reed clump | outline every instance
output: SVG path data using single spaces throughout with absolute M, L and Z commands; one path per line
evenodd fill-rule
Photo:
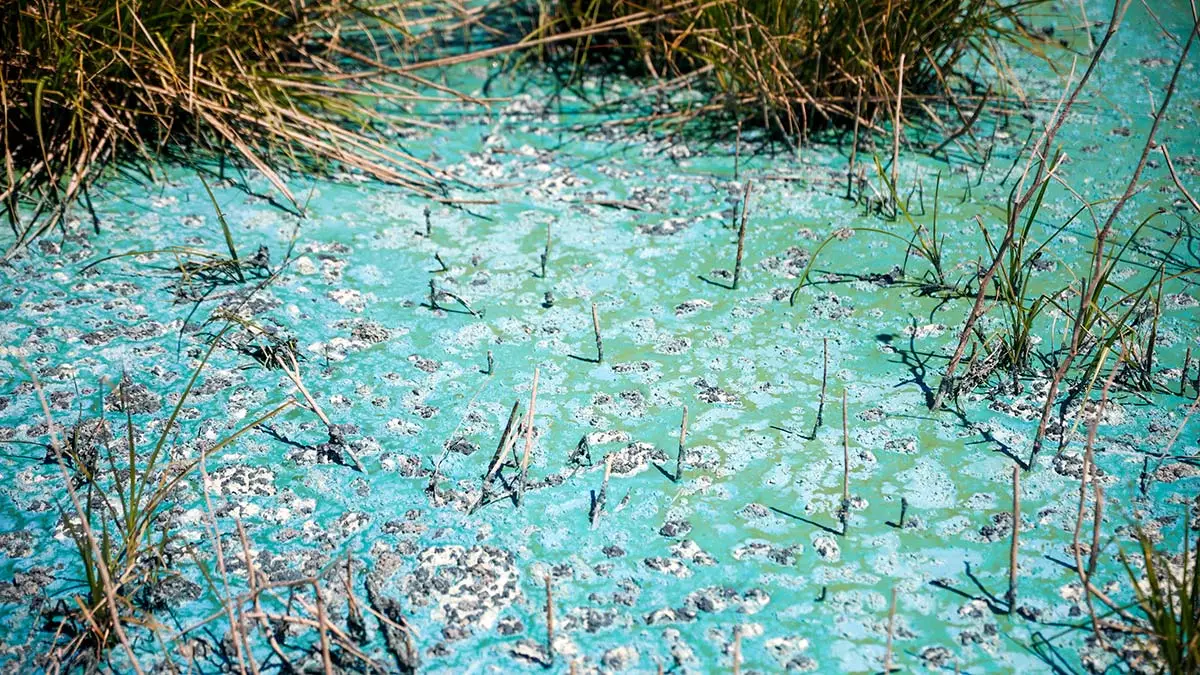
M 432 195 L 440 187 L 441 173 L 386 141 L 385 133 L 404 124 L 427 124 L 381 111 L 380 103 L 395 104 L 414 99 L 424 80 L 413 73 L 391 83 L 383 77 L 396 69 L 387 65 L 416 42 L 409 29 L 435 21 L 442 3 L 419 3 L 425 14 L 415 23 L 404 18 L 419 7 L 413 0 L 398 3 L 270 0 L 248 3 L 225 0 L 33 0 L 0 4 L 0 98 L 4 112 L 0 127 L 4 166 L 0 173 L 0 210 L 16 238 L 5 256 L 11 256 L 36 236 L 62 222 L 67 209 L 80 200 L 89 203 L 88 188 L 108 165 L 118 164 L 151 176 L 162 159 L 218 159 L 261 172 L 295 208 L 300 205 L 286 185 L 284 168 L 319 174 L 348 169 Z
M 730 111 L 739 119 L 794 136 L 831 121 L 861 120 L 870 129 L 879 115 L 887 118 L 900 90 L 920 95 L 950 96 L 948 81 L 961 67 L 971 67 L 992 56 L 997 40 L 1026 37 L 1019 15 L 1038 0 L 922 0 L 904 3 L 854 0 L 775 2 L 764 0 L 564 0 L 549 6 L 526 42 L 544 45 L 549 53 L 566 54 L 578 64 L 597 63 L 636 69 L 657 78 L 700 84 L 717 93 L 712 102 L 675 113 L 680 117 Z

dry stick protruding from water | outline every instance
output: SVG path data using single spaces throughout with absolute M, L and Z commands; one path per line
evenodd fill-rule
M 897 606 L 897 589 L 893 586 L 891 590 L 891 601 L 889 610 L 886 649 L 883 671 L 884 675 L 888 675 L 892 670 L 893 643 L 895 618 Z
M 1073 535 L 1072 549 L 1078 575 L 1084 591 L 1085 599 L 1094 633 L 1103 645 L 1106 639 L 1102 634 L 1092 598 L 1093 594 L 1089 590 L 1091 583 L 1091 565 L 1085 570 L 1080 549 L 1080 539 L 1086 506 L 1087 485 L 1090 481 L 1097 489 L 1100 483 L 1091 476 L 1094 463 L 1094 448 L 1099 422 L 1108 399 L 1110 389 L 1121 367 L 1124 356 L 1117 359 L 1102 389 L 1099 407 L 1088 425 L 1087 439 L 1081 469 L 1079 503 Z M 1097 519 L 1094 525 L 1095 536 L 1088 559 L 1094 561 L 1098 544 L 1101 513 L 1101 506 L 1097 502 L 1095 514 Z
M 594 528 L 598 521 L 600 516 L 604 509 L 607 498 L 607 493 L 611 472 L 612 463 L 614 458 L 612 454 L 605 456 L 604 465 L 605 463 L 604 472 L 601 488 L 592 505 L 590 516 L 590 525 Z
M 597 354 L 596 363 L 603 363 L 603 346 L 597 307 L 594 301 L 591 305 L 591 310 Z
M 425 227 L 425 231 L 424 234 L 427 238 L 432 236 L 431 214 L 431 210 L 429 206 L 425 206 L 423 211 Z
M 1181 396 L 1185 395 L 1186 391 L 1187 377 L 1190 371 L 1191 359 L 1191 347 L 1189 346 L 1186 350 L 1183 365 L 1180 376 L 1179 385 L 1179 395 Z
M 752 184 L 752 181 L 747 181 L 745 185 L 742 199 L 741 210 L 735 266 L 733 275 L 732 288 L 737 289 L 740 279 L 744 250 L 747 220 L 747 214 L 748 202 Z
M 487 350 L 486 355 L 487 365 L 486 374 L 490 376 L 494 374 L 494 358 L 492 350 Z
M 517 495 L 517 506 L 522 503 L 528 480 L 528 467 L 533 444 L 533 433 L 537 391 L 540 369 L 535 367 L 531 390 L 530 405 L 526 419 L 525 438 L 525 446 L 520 468 L 519 489 Z
M 543 252 L 540 257 L 540 275 L 542 279 L 545 279 L 547 275 L 547 266 L 549 258 L 551 246 L 551 227 L 550 223 L 547 223 L 546 228 L 546 239 Z
M 732 669 L 733 675 L 739 675 L 741 662 L 741 631 L 739 627 L 735 626 L 733 633 L 732 658 Z
M 842 537 L 847 534 L 850 504 L 849 495 L 849 466 L 850 462 L 849 451 L 849 440 L 846 390 L 843 388 L 842 397 L 843 457 L 842 498 L 839 513 L 842 529 Z
M 1119 215 L 1132 196 L 1138 191 L 1138 183 L 1147 163 L 1149 154 L 1156 145 L 1154 140 L 1174 94 L 1181 70 L 1195 38 L 1200 32 L 1200 22 L 1196 22 L 1190 29 L 1188 38 L 1181 51 L 1161 104 L 1153 115 L 1153 121 L 1137 165 L 1122 195 L 1116 202 L 1096 236 L 1090 277 L 1073 320 L 1073 324 L 1068 351 L 1053 374 L 1042 409 L 1028 465 L 1032 467 L 1042 446 L 1059 388 L 1071 366 L 1083 349 L 1088 332 L 1085 327 L 1087 315 L 1097 307 L 1103 268 L 1108 259 L 1105 253 L 1105 244 Z
M 1009 614 L 1016 610 L 1017 599 L 1018 571 L 1019 535 L 1021 513 L 1020 508 L 1020 465 L 1014 464 L 1012 468 L 1012 529 L 1009 560 L 1009 586 L 1006 596 Z
M 1057 165 L 1050 165 L 1050 150 L 1059 131 L 1065 122 L 1080 94 L 1090 78 L 1117 29 L 1128 6 L 1128 1 L 1116 0 L 1111 18 L 1104 37 L 1097 47 L 1083 75 L 1069 95 L 1065 92 L 1052 117 L 1030 155 L 1020 179 L 1010 194 L 1005 235 L 997 247 L 995 259 L 981 279 L 975 302 L 962 331 L 954 354 L 943 374 L 938 390 L 929 408 L 934 411 L 939 409 L 945 397 L 953 386 L 954 372 L 963 357 L 975 325 L 984 312 L 987 287 L 999 266 L 1003 255 L 1011 244 L 1017 224 L 1025 210 L 1046 184 L 1051 181 Z M 1025 184 L 1033 171 L 1033 180 L 1026 191 Z
M 823 364 L 821 386 L 818 409 L 813 429 L 812 436 L 815 437 L 818 428 L 823 426 L 823 414 L 826 398 L 828 367 L 828 337 L 823 337 Z
M 688 426 L 688 409 L 686 405 L 683 408 L 683 412 L 680 430 L 679 439 L 676 470 L 673 481 L 677 482 L 681 480 L 683 476 L 683 469 L 686 441 Z
M 275 352 L 275 360 L 303 397 L 308 408 L 312 410 L 325 425 L 330 435 L 330 442 L 333 443 L 335 438 L 335 427 L 306 388 L 301 379 L 298 362 L 292 349 Z M 349 444 L 344 442 L 336 443 L 338 451 L 344 453 L 349 456 L 357 470 L 365 474 L 367 471 Z
M 549 660 L 553 663 L 554 655 L 554 607 L 552 593 L 552 576 L 548 571 L 544 579 L 545 583 L 546 601 L 547 650 Z

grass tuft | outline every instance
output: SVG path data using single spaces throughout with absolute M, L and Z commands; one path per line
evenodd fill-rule
M 548 51 L 566 52 L 577 64 L 596 63 L 638 68 L 653 77 L 703 83 L 718 94 L 709 104 L 677 112 L 684 117 L 732 111 L 740 122 L 756 123 L 792 138 L 831 121 L 860 121 L 872 129 L 878 115 L 888 116 L 901 91 L 922 95 L 951 96 L 949 81 L 961 66 L 989 60 L 1003 70 L 994 48 L 998 39 L 1027 38 L 1020 15 L 1039 0 L 919 0 L 912 2 L 837 0 L 830 2 L 812 0 L 562 0 L 539 18 L 539 26 L 525 42 L 548 45 Z M 572 40 L 553 40 L 553 36 L 570 36 Z
M 396 70 L 385 64 L 424 39 L 409 29 L 434 21 L 443 3 L 319 0 L 238 2 L 231 0 L 34 0 L 0 3 L 0 101 L 3 105 L 0 135 L 5 170 L 0 171 L 0 209 L 16 239 L 5 255 L 10 258 L 33 238 L 62 222 L 66 209 L 83 197 L 105 167 L 117 163 L 153 176 L 161 159 L 222 158 L 262 173 L 297 210 L 301 207 L 287 185 L 283 167 L 319 174 L 349 169 L 432 196 L 441 187 L 442 173 L 388 141 L 385 134 L 401 126 L 401 117 L 380 110 L 419 98 L 417 91 L 385 77 Z M 424 79 L 410 73 L 400 81 L 424 87 Z M 422 10 L 420 21 L 406 21 L 406 15 Z

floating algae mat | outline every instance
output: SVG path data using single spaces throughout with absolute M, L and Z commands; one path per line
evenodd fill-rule
M 1200 357 L 1197 277 L 1180 273 L 1200 265 L 1193 213 L 1156 152 L 1114 236 L 1123 242 L 1155 208 L 1167 211 L 1139 234 L 1114 273 L 1131 289 L 1164 271 L 1151 392 L 1114 387 L 1108 405 L 1099 406 L 1101 383 L 1062 400 L 1036 467 L 1021 474 L 1018 612 L 1008 612 L 1014 457 L 1027 460 L 1049 375 L 1024 379 L 1016 392 L 999 375 L 932 414 L 929 405 L 973 299 L 916 285 L 930 263 L 868 227 L 912 237 L 908 222 L 845 198 L 846 144 L 815 144 L 773 155 L 748 131 L 735 180 L 733 143 L 705 144 L 607 124 L 585 104 L 529 85 L 484 114 L 458 117 L 402 141 L 482 189 L 457 195 L 478 202 L 443 206 L 369 181 L 290 178 L 309 215 L 302 221 L 226 181 L 209 180 L 249 277 L 245 283 L 207 283 L 205 274 L 181 275 L 175 255 L 103 256 L 173 247 L 226 251 L 212 203 L 198 177 L 179 169 L 149 187 L 113 179 L 91 197 L 101 234 L 75 235 L 90 227 L 90 215 L 3 266 L 0 542 L 5 664 L 12 673 L 38 669 L 54 638 L 54 603 L 85 591 L 64 482 L 28 368 L 38 374 L 57 425 L 123 447 L 128 410 L 139 448 L 148 453 L 213 339 L 230 315 L 243 320 L 223 335 L 183 404 L 164 451 L 181 466 L 205 453 L 205 482 L 195 471 L 178 484 L 152 533 L 174 570 L 146 592 L 158 627 L 126 627 L 144 666 L 171 652 L 201 672 L 238 670 L 207 513 L 214 514 L 231 592 L 245 592 L 250 559 L 260 583 L 319 577 L 331 624 L 348 625 L 347 569 L 358 607 L 370 593 L 397 601 L 424 672 L 655 672 L 881 671 L 891 632 L 893 666 L 964 672 L 1104 669 L 1116 658 L 1096 645 L 1072 550 L 1087 426 L 1099 414 L 1094 460 L 1106 495 L 1095 583 L 1122 605 L 1134 597 L 1117 551 L 1134 552 L 1134 519 L 1175 552 L 1197 517 L 1197 423 L 1183 424 L 1198 391 L 1184 356 Z M 902 151 L 899 181 L 914 221 L 943 235 L 946 280 L 971 287 L 987 251 L 975 217 L 999 231 L 1027 138 L 1047 120 L 1063 86 L 1040 61 L 1014 54 L 1025 97 L 1050 101 L 1026 115 L 981 119 L 972 133 L 991 150 L 985 166 L 951 147 L 950 162 Z M 1059 138 L 1069 158 L 1060 174 L 1085 200 L 1109 199 L 1125 189 L 1179 50 L 1154 21 L 1135 7 Z M 1093 227 L 1087 213 L 1053 236 L 1081 205 L 1058 184 L 1051 189 L 1032 232 L 1048 245 L 1033 267 L 1033 285 L 1047 291 L 1067 287 L 1090 262 Z M 1190 56 L 1160 134 L 1183 184 L 1200 191 L 1200 76 Z M 334 443 L 315 411 L 294 405 L 218 449 L 218 441 L 298 394 L 295 380 L 265 351 L 294 338 L 301 382 L 336 429 Z M 292 625 L 289 649 L 297 667 L 322 668 L 318 634 Z M 1039 354 L 1066 339 L 1069 319 L 1052 306 L 1038 325 Z M 371 615 L 362 651 L 391 668 L 383 626 Z M 1187 35 L 1190 14 L 1178 2 L 1159 16 L 1176 35 Z M 743 269 L 732 287 L 747 180 Z M 489 71 L 472 65 L 456 73 L 481 88 Z M 547 649 L 547 577 L 553 600 L 553 650 Z M 282 612 L 289 592 L 280 586 L 263 611 Z M 842 515 L 844 451 L 848 448 L 849 509 Z M 260 663 L 275 658 L 265 639 L 250 643 Z M 113 648 L 111 668 L 127 670 L 127 656 Z M 788 300 L 811 262 L 807 286 Z M 363 667 L 334 647 L 345 668 Z

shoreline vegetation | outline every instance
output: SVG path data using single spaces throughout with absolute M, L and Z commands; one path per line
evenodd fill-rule
M 1022 477 L 1039 471 L 1039 457 L 1063 454 L 1075 424 L 1086 427 L 1077 510 L 1069 552 L 1086 602 L 1091 644 L 1115 658 L 1148 659 L 1173 675 L 1200 672 L 1200 546 L 1185 516 L 1182 550 L 1132 522 L 1115 556 L 1101 536 L 1106 499 L 1093 456 L 1101 417 L 1113 396 L 1196 395 L 1171 444 L 1200 404 L 1200 388 L 1189 380 L 1190 350 L 1176 384 L 1164 384 L 1156 347 L 1167 285 L 1200 275 L 1200 269 L 1170 257 L 1180 233 L 1148 276 L 1118 275 L 1141 234 L 1166 212 L 1159 208 L 1126 233 L 1119 226 L 1150 162 L 1162 156 L 1180 196 L 1200 215 L 1158 136 L 1200 29 L 1179 36 L 1170 80 L 1155 96 L 1151 127 L 1123 192 L 1099 203 L 1082 199 L 1075 214 L 1039 239 L 1033 232 L 1050 188 L 1071 188 L 1060 172 L 1066 160 L 1057 138 L 1081 100 L 1132 3 L 1118 0 L 1084 61 L 1073 66 L 1044 126 L 1031 132 L 997 221 L 977 217 L 982 255 L 976 261 L 948 261 L 938 224 L 939 176 L 932 190 L 932 219 L 925 218 L 925 185 L 901 186 L 900 155 L 905 124 L 930 124 L 940 131 L 931 156 L 954 144 L 986 164 L 986 151 L 972 132 L 982 116 L 1019 107 L 999 42 L 1039 48 L 1053 37 L 1026 27 L 1035 1 L 925 0 L 908 4 L 745 0 L 667 0 L 644 6 L 620 0 L 567 0 L 539 8 L 414 2 L 352 4 L 330 1 L 241 4 L 212 0 L 137 3 L 45 0 L 5 4 L 0 73 L 5 171 L 0 198 L 12 237 L 6 261 L 90 205 L 89 188 L 111 169 L 151 178 L 165 162 L 207 167 L 215 157 L 263 174 L 282 198 L 278 205 L 300 214 L 304 203 L 288 189 L 287 174 L 357 173 L 445 203 L 456 202 L 448 185 L 462 181 L 403 148 L 403 128 L 427 124 L 410 109 L 429 102 L 486 107 L 487 101 L 441 84 L 430 72 L 493 56 L 540 57 L 573 79 L 598 69 L 659 83 L 663 90 L 696 87 L 709 93 L 709 103 L 657 113 L 650 121 L 675 125 L 712 119 L 741 146 L 743 129 L 753 126 L 796 147 L 825 124 L 850 132 L 846 197 L 885 224 L 845 229 L 902 244 L 905 260 L 888 284 L 956 303 L 963 316 L 936 389 L 925 392 L 928 415 L 956 415 L 960 398 L 988 383 L 1016 395 L 1042 383 L 1029 457 L 1012 453 L 1007 593 L 985 603 L 993 613 L 1034 620 L 1022 605 L 1022 522 Z M 150 632 L 161 648 L 155 672 L 179 671 L 172 645 L 219 624 L 227 664 L 242 675 L 259 672 L 261 654 L 288 672 L 418 672 L 421 637 L 361 560 L 349 556 L 319 573 L 281 581 L 259 567 L 239 516 L 232 516 L 237 555 L 226 549 L 209 491 L 206 461 L 244 433 L 293 408 L 309 411 L 328 435 L 317 455 L 369 475 L 371 471 L 304 383 L 296 342 L 239 314 L 216 311 L 203 325 L 210 340 L 163 428 L 138 429 L 130 411 L 128 377 L 114 387 L 115 409 L 125 412 L 123 435 L 104 420 L 105 401 L 96 403 L 99 424 L 58 425 L 34 372 L 28 371 L 46 420 L 48 459 L 61 472 L 70 502 L 60 507 L 86 586 L 45 614 L 54 637 L 39 665 L 52 672 L 112 666 L 144 673 L 130 631 Z M 198 459 L 182 462 L 172 457 L 176 419 L 213 351 L 221 347 L 286 376 L 295 390 L 223 439 L 199 444 Z M 93 262 L 82 271 L 103 275 L 103 264 L 122 256 L 171 255 L 178 299 L 201 303 L 198 284 L 249 289 L 245 298 L 270 285 L 292 263 L 292 250 L 274 267 L 267 252 L 245 256 L 210 190 L 226 250 L 185 247 L 112 255 Z M 530 458 L 537 443 L 539 369 L 532 366 L 527 409 L 515 400 L 467 515 L 501 502 L 521 509 L 527 492 L 547 486 L 530 476 Z M 147 595 L 183 562 L 197 565 L 219 610 L 200 623 L 163 633 Z M 178 488 L 199 475 L 212 561 L 157 529 Z M 1030 270 L 1066 227 L 1090 223 L 1090 254 L 1064 288 L 1035 288 Z M 618 518 L 616 457 L 597 457 L 585 435 L 571 460 L 604 471 L 588 512 L 591 526 Z M 829 533 L 844 540 L 855 526 L 850 420 L 845 386 L 841 393 L 841 495 Z M 577 664 L 558 644 L 552 574 L 545 574 L 545 644 L 529 642 L 527 660 L 548 667 Z M 815 247 L 789 298 L 802 305 L 828 280 L 816 267 L 848 235 L 840 229 Z M 434 278 L 449 267 L 437 253 L 442 269 L 431 272 L 426 309 L 485 318 L 485 311 Z M 750 178 L 741 193 L 735 265 L 727 291 L 738 292 L 746 243 L 755 233 Z M 575 358 L 599 367 L 613 364 L 616 331 L 606 307 L 607 358 L 596 300 L 589 313 L 596 355 Z M 658 468 L 673 485 L 700 472 L 690 464 L 687 407 L 682 406 L 674 471 Z M 892 646 L 899 603 L 894 587 L 887 613 L 886 673 L 899 657 Z M 426 475 L 431 503 L 450 503 L 438 463 Z M 890 157 L 859 158 L 861 133 L 885 140 Z M 824 341 L 820 396 L 812 436 L 822 427 L 830 357 Z M 1125 579 L 1098 578 L 1101 555 L 1119 558 Z M 548 224 L 538 279 L 554 273 Z M 507 11 L 520 29 L 488 29 L 489 21 Z M 741 633 L 734 631 L 731 651 L 735 673 L 741 662 Z M 372 650 L 368 622 L 374 626 L 384 650 Z M 1166 448 L 1157 463 L 1188 460 Z M 491 351 L 482 377 L 494 377 Z M 970 269 L 956 281 L 949 269 Z M 910 207 L 919 190 L 920 216 Z
M 394 142 L 406 128 L 430 128 L 430 123 L 409 112 L 416 105 L 439 101 L 486 108 L 487 101 L 436 82 L 438 69 L 499 56 L 540 56 L 560 64 L 628 70 L 657 82 L 660 93 L 693 85 L 711 91 L 716 102 L 667 114 L 684 121 L 718 113 L 732 117 L 732 129 L 759 124 L 795 146 L 811 128 L 837 124 L 883 135 L 888 121 L 900 127 L 899 106 L 905 90 L 915 113 L 942 125 L 946 144 L 961 141 L 988 106 L 1006 98 L 996 90 L 1011 83 L 998 43 L 1037 45 L 1042 38 L 1024 30 L 1021 16 L 1042 0 L 924 0 L 919 3 L 777 3 L 742 0 L 679 0 L 642 7 L 622 0 L 587 3 L 562 1 L 550 8 L 503 1 L 475 6 L 445 0 L 347 3 L 337 1 L 236 3 L 225 0 L 150 1 L 37 0 L 0 7 L 0 101 L 4 106 L 0 211 L 15 240 L 6 246 L 5 260 L 62 222 L 70 209 L 90 209 L 89 186 L 111 168 L 150 181 L 166 163 L 257 170 L 271 183 L 281 206 L 302 213 L 303 205 L 285 180 L 288 173 L 319 175 L 350 171 L 444 202 L 464 201 L 448 195 L 449 186 L 470 187 Z M 943 122 L 932 105 L 952 110 L 956 123 Z M 997 82 L 983 84 L 985 66 Z

